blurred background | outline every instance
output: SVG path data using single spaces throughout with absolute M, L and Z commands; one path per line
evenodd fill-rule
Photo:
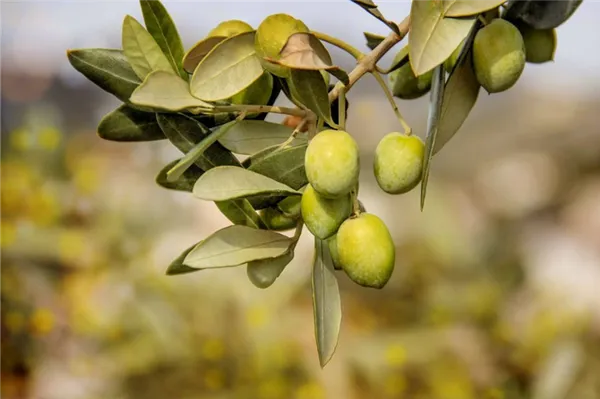
M 211 204 L 157 186 L 153 178 L 178 152 L 166 142 L 129 144 L 101 141 L 95 130 L 101 118 L 120 103 L 80 75 L 67 62 L 66 49 L 93 47 L 120 48 L 121 22 L 127 13 L 142 21 L 138 1 L 39 1 L 1 2 L 1 203 L 2 399 L 165 399 L 283 398 L 546 399 L 600 399 L 600 25 L 600 2 L 586 0 L 571 19 L 559 28 L 556 62 L 539 65 L 528 64 L 521 80 L 508 92 L 491 96 L 481 93 L 475 109 L 457 136 L 435 157 L 425 211 L 419 211 L 419 189 L 402 196 L 389 196 L 377 188 L 371 169 L 373 151 L 381 136 L 401 128 L 373 78 L 365 78 L 351 91 L 348 127 L 362 148 L 361 198 L 367 209 L 385 219 L 397 244 L 397 265 L 392 281 L 381 291 L 361 288 L 339 273 L 343 304 L 342 332 L 336 355 L 323 370 L 319 367 L 314 337 L 310 282 L 313 241 L 305 231 L 295 258 L 272 287 L 263 291 L 250 284 L 243 267 L 167 277 L 166 266 L 185 249 L 229 222 Z M 223 19 L 243 19 L 256 27 L 269 13 L 286 12 L 304 20 L 310 28 L 335 35 L 366 51 L 362 31 L 387 34 L 385 26 L 348 1 L 164 1 L 188 49 Z M 403 113 L 418 135 L 424 137 L 428 96 L 414 101 L 398 101 Z M 385 16 L 400 21 L 409 11 L 409 1 L 379 1 Z M 328 46 L 339 65 L 350 71 L 354 61 L 347 55 Z M 387 67 L 400 45 L 380 63 Z

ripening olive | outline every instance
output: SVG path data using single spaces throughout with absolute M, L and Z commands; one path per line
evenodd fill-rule
M 255 37 L 255 47 L 256 53 L 264 68 L 266 70 L 277 76 L 284 78 L 289 76 L 289 68 L 271 63 L 262 58 L 268 57 L 275 60 L 279 59 L 281 50 L 283 49 L 291 35 L 302 32 L 309 32 L 308 27 L 301 21 L 287 14 L 280 13 L 270 15 L 263 20 L 257 29 Z
M 260 210 L 259 212 L 265 224 L 269 229 L 279 231 L 283 231 L 293 229 L 296 225 L 296 218 L 289 217 L 283 214 L 280 210 L 275 207 L 270 207 Z
M 401 67 L 388 75 L 388 79 L 393 95 L 401 99 L 415 99 L 420 97 L 427 93 L 430 89 L 433 75 L 433 70 L 427 72 L 419 77 L 415 76 L 409 61 Z M 395 57 L 393 63 L 398 62 L 409 54 L 409 47 L 407 44 Z
M 360 163 L 359 158 L 359 149 L 358 145 L 351 135 L 344 131 L 328 129 L 320 132 L 310 141 L 305 154 L 305 170 L 308 181 L 318 193 L 327 198 L 334 198 L 347 195 L 358 183 Z
M 377 216 L 367 213 L 361 213 L 356 217 L 347 219 L 340 227 L 336 236 L 339 263 L 350 279 L 359 285 L 379 289 L 384 287 L 391 277 L 395 264 L 395 246 L 390 233 L 384 222 Z
M 423 165 L 424 143 L 418 136 L 402 134 L 397 132 L 393 132 L 388 134 L 382 138 L 375 150 L 374 166 L 374 173 L 377 182 L 380 188 L 387 193 L 392 194 L 399 194 L 408 192 L 418 185 L 421 180 Z
M 306 188 L 302 196 L 301 205 L 301 214 L 304 222 L 309 231 L 317 238 L 324 240 L 335 234 L 339 227 L 350 215 L 352 211 L 351 195 L 348 195 L 333 199 L 329 199 L 321 196 L 309 184 Z
M 515 25 L 503 19 L 494 19 L 491 23 L 479 30 L 475 37 L 473 45 L 473 63 L 477 79 L 488 93 L 496 93 L 504 91 L 512 87 L 517 81 L 524 70 L 526 58 L 524 41 L 521 34 Z

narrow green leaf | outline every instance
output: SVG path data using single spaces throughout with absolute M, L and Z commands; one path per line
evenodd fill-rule
M 299 192 L 279 182 L 267 177 L 249 170 L 240 167 L 228 166 L 220 166 L 208 170 L 196 183 L 193 190 L 194 195 L 202 200 L 215 201 L 221 201 L 249 197 L 259 195 L 300 195 Z
M 141 79 L 145 79 L 148 74 L 155 71 L 175 72 L 168 60 L 150 33 L 134 18 L 128 14 L 123 21 L 123 34 L 122 39 L 123 53 L 136 74 Z
M 237 199 L 239 200 L 227 201 L 216 201 L 215 204 L 219 210 L 228 220 L 237 225 L 242 225 L 258 229 L 265 229 L 267 228 L 264 222 L 248 200 L 244 199 Z
M 292 239 L 282 234 L 267 230 L 260 230 L 245 226 L 233 225 L 224 228 L 212 234 L 192 250 L 185 258 L 183 264 L 195 268 L 214 268 L 238 266 L 256 260 L 276 257 L 285 253 L 292 243 Z
M 193 165 L 184 172 L 180 178 L 172 182 L 167 179 L 167 172 L 180 160 L 175 160 L 166 165 L 158 174 L 155 179 L 156 183 L 162 187 L 167 189 L 179 191 L 192 192 L 194 185 L 198 179 L 204 172 L 202 169 L 195 165 Z
M 192 94 L 196 97 L 206 101 L 217 101 L 226 100 L 245 89 L 261 77 L 263 73 L 263 69 L 255 52 L 254 42 L 255 32 L 253 31 L 233 36 L 224 40 L 212 49 L 202 60 L 198 65 L 192 77 L 190 85 Z
M 249 262 L 247 266 L 247 275 L 252 284 L 253 284 L 258 288 L 264 289 L 270 287 L 281 274 L 285 268 L 294 258 L 294 250 L 289 250 L 283 254 L 274 258 L 265 259 Z
M 156 119 L 161 129 L 170 142 L 183 153 L 187 153 L 199 142 L 211 133 L 211 130 L 202 123 L 195 119 L 184 114 L 178 114 L 156 113 Z M 205 165 L 200 168 L 206 169 Z
M 507 1 L 505 0 L 445 0 L 445 8 L 446 10 L 444 15 L 448 17 L 460 17 L 476 15 L 497 7 Z
M 184 54 L 183 44 L 176 26 L 168 12 L 162 3 L 156 0 L 140 0 L 140 3 L 146 27 L 169 61 L 174 71 L 177 71 L 180 77 L 187 81 L 189 78 L 188 74 L 183 70 L 182 61 Z
M 462 40 L 466 37 L 474 24 L 476 18 L 444 18 L 446 2 L 434 0 L 414 0 L 411 7 L 411 29 L 409 35 L 409 55 L 411 67 L 417 77 L 428 72 L 445 61 L 460 44 Z
M 219 138 L 233 125 L 238 121 L 236 120 L 223 125 L 206 137 L 192 148 L 180 161 L 180 162 L 171 169 L 167 174 L 167 179 L 170 181 L 176 181 L 194 162 L 200 158 L 209 147 L 216 143 Z
M 144 81 L 132 94 L 130 100 L 133 104 L 150 107 L 156 109 L 175 112 L 192 108 L 200 108 L 208 110 L 214 106 L 194 97 L 190 94 L 188 85 L 186 81 L 171 72 L 159 71 L 155 71 L 148 74 Z
M 193 73 L 196 68 L 200 62 L 215 46 L 227 38 L 223 36 L 213 36 L 211 37 L 207 37 L 203 39 L 198 42 L 184 55 L 183 62 L 183 66 L 185 70 L 189 73 Z
M 315 331 L 315 335 L 319 359 L 321 367 L 324 367 L 332 357 L 335 352 L 338 343 L 342 316 L 341 301 L 339 289 L 327 243 L 321 240 L 315 238 L 315 258 L 312 276 L 313 304 Z
M 181 254 L 171 263 L 167 269 L 166 274 L 170 276 L 173 275 L 187 274 L 192 272 L 196 272 L 201 269 L 192 268 L 187 266 L 183 264 L 185 258 L 195 247 L 202 242 L 195 244 L 188 248 Z
M 432 79 L 431 96 L 429 111 L 427 131 L 423 164 L 423 175 L 421 183 L 421 197 L 420 202 L 421 210 L 423 210 L 425 201 L 428 179 L 431 166 L 431 162 L 438 132 L 444 93 L 445 70 L 443 65 L 439 65 L 434 70 Z
M 376 4 L 371 0 L 350 0 L 354 3 L 360 6 L 369 13 L 376 18 L 387 25 L 390 29 L 394 31 L 395 33 L 400 34 L 399 28 L 393 21 L 387 20 L 379 10 Z
M 253 155 L 242 163 L 247 169 L 275 180 L 297 190 L 304 186 L 308 183 L 305 171 L 304 164 L 305 155 L 308 143 L 290 146 L 281 149 L 277 146 L 267 148 L 260 152 Z
M 332 126 L 338 126 L 333 121 L 331 117 L 331 110 L 328 95 L 327 85 L 323 77 L 319 71 L 304 70 L 292 69 L 290 73 L 290 78 L 288 82 L 293 96 L 305 106 L 310 109 Z
M 385 36 L 379 35 L 373 33 L 367 32 L 363 32 L 363 34 L 366 40 L 366 44 L 368 48 L 372 50 L 376 48 L 385 38 Z
M 472 46 L 473 40 L 481 24 L 478 22 L 469 35 L 445 86 L 441 109 L 438 131 L 433 150 L 433 155 L 439 152 L 451 138 L 455 135 L 469 115 L 477 100 L 480 90 L 480 85 L 476 77 L 473 66 L 472 55 Z
M 250 120 L 243 120 L 230 129 L 226 134 L 218 140 L 224 147 L 237 154 L 250 155 L 269 147 L 283 143 L 291 136 L 293 129 L 280 123 Z M 307 137 L 301 136 L 295 139 L 292 145 L 302 143 L 307 141 Z
M 67 56 L 70 63 L 74 68 L 92 82 L 108 93 L 112 94 L 122 101 L 128 103 L 131 95 L 141 82 L 141 81 L 129 64 L 126 58 L 121 50 L 113 49 L 92 48 L 88 49 L 77 49 L 68 51 Z
M 103 117 L 98 126 L 97 131 L 100 138 L 107 140 L 121 142 L 136 142 L 162 140 L 166 138 L 156 120 L 155 114 L 136 110 L 126 105 L 121 106 L 107 114 Z

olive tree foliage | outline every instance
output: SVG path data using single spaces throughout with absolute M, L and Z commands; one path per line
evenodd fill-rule
M 420 185 L 422 211 L 425 199 L 430 166 L 435 154 L 457 133 L 477 101 L 482 88 L 490 94 L 508 90 L 515 85 L 527 64 L 552 62 L 556 47 L 556 28 L 567 20 L 579 6 L 580 1 L 412 0 L 410 15 L 400 22 L 388 20 L 371 0 L 351 0 L 390 29 L 387 37 L 364 32 L 368 50 L 364 52 L 328 34 L 311 30 L 309 25 L 287 14 L 266 15 L 258 27 L 239 20 L 228 20 L 208 29 L 207 35 L 186 51 L 171 17 L 160 1 L 140 0 L 144 23 L 128 15 L 123 20 L 121 49 L 96 48 L 68 50 L 70 65 L 98 86 L 124 103 L 101 119 L 97 131 L 102 139 L 120 142 L 168 141 L 183 154 L 156 173 L 156 183 L 164 188 L 190 193 L 198 199 L 211 202 L 232 223 L 184 250 L 167 268 L 167 275 L 181 275 L 204 269 L 245 266 L 249 280 L 260 289 L 270 287 L 294 258 L 295 247 L 305 226 L 313 236 L 315 249 L 312 279 L 316 347 L 322 368 L 335 353 L 341 325 L 342 309 L 336 273 L 344 273 L 357 284 L 369 288 L 382 289 L 391 277 L 395 262 L 395 246 L 384 222 L 362 206 L 359 197 L 359 147 L 344 125 L 349 107 L 345 94 L 366 74 L 374 75 L 398 120 L 399 130 L 383 137 L 377 147 L 372 169 L 383 195 L 401 195 Z M 428 94 L 430 99 L 425 141 L 412 133 L 394 99 L 416 99 Z M 354 70 L 344 72 L 330 55 L 323 42 L 343 49 L 357 60 Z M 383 69 L 380 59 L 392 49 L 397 53 L 391 65 Z M 264 120 L 268 114 L 285 114 L 282 124 Z M 276 106 L 279 98 L 287 98 L 294 107 Z

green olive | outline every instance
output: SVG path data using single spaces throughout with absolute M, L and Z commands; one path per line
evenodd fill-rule
M 352 211 L 352 204 L 350 195 L 345 196 L 333 199 L 326 198 L 319 195 L 309 184 L 302 195 L 301 206 L 301 214 L 304 222 L 309 231 L 316 237 L 323 240 L 327 239 L 336 233 L 339 227 L 350 215 Z
M 375 150 L 374 166 L 374 173 L 377 182 L 380 188 L 387 193 L 392 194 L 399 194 L 408 192 L 418 185 L 421 180 L 423 165 L 424 143 L 418 136 L 401 134 L 402 133 L 394 132 L 388 134 L 382 138 Z
M 553 60 L 557 44 L 557 38 L 556 29 L 535 29 L 523 24 L 517 25 L 517 26 L 523 37 L 526 51 L 526 61 L 530 63 L 545 63 Z
M 259 211 L 259 213 L 268 228 L 272 230 L 281 231 L 290 230 L 296 226 L 296 218 L 292 218 L 285 215 L 278 209 L 275 207 L 269 207 Z
M 308 181 L 318 193 L 327 198 L 334 198 L 347 195 L 358 183 L 360 165 L 358 145 L 349 133 L 339 130 L 328 129 L 320 132 L 313 138 L 307 148 L 305 155 L 305 170 Z
M 421 97 L 429 91 L 431 86 L 433 71 L 429 71 L 418 77 L 415 75 L 409 62 L 403 65 L 403 66 L 389 74 L 388 79 L 393 95 L 401 99 L 415 99 Z M 393 63 L 395 63 L 406 57 L 409 52 L 409 46 L 407 45 L 396 55 Z
M 509 89 L 518 81 L 524 69 L 526 60 L 525 44 L 521 34 L 515 25 L 503 19 L 494 19 L 491 23 L 479 30 L 475 37 L 473 45 L 473 60 L 475 72 L 479 82 L 488 93 L 498 93 Z
M 380 289 L 384 287 L 391 277 L 395 264 L 395 246 L 388 228 L 380 218 L 372 214 L 362 212 L 359 216 L 347 219 L 338 230 L 336 237 L 339 263 L 350 279 L 361 286 Z

